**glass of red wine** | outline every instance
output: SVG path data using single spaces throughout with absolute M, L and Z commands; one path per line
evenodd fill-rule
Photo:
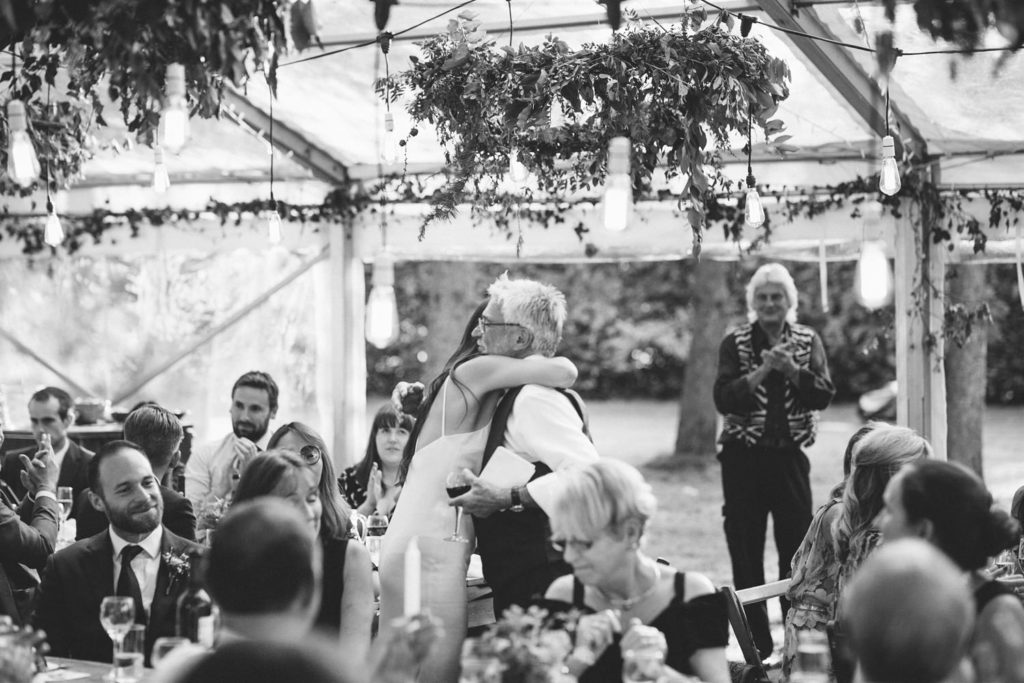
M 447 475 L 445 484 L 447 493 L 450 499 L 455 498 L 469 492 L 471 488 L 469 481 L 466 478 L 462 471 L 453 471 Z M 463 508 L 460 506 L 455 506 L 455 529 L 453 534 L 445 539 L 446 541 L 464 543 L 470 542 L 466 537 L 462 536 L 460 531 Z

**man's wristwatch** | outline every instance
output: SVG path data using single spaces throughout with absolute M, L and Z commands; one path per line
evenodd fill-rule
M 509 510 L 515 512 L 521 512 L 525 509 L 523 504 L 519 487 L 513 487 L 511 490 L 511 505 Z

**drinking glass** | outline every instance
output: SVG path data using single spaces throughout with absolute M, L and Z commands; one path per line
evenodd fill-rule
M 797 631 L 797 650 L 790 679 L 791 683 L 827 683 L 830 679 L 831 659 L 827 636 L 824 632 L 811 629 L 802 629 Z
M 115 667 L 111 672 L 111 676 L 116 676 L 117 670 L 117 658 L 123 648 L 125 636 L 134 623 L 135 615 L 134 600 L 129 596 L 108 596 L 103 598 L 100 608 L 100 620 L 104 629 L 113 642 Z
M 66 522 L 71 512 L 74 500 L 72 487 L 66 486 L 59 486 L 57 489 L 56 497 L 60 506 L 61 522 L 62 524 Z
M 117 683 L 134 683 L 140 680 L 143 674 L 144 666 L 146 635 L 145 625 L 139 624 L 131 624 L 123 638 L 121 650 L 114 655 L 114 667 L 113 680 Z
M 451 472 L 447 475 L 445 484 L 447 493 L 450 499 L 455 498 L 469 492 L 471 487 L 461 470 Z M 455 529 L 453 534 L 444 540 L 452 542 L 468 543 L 468 539 L 461 535 L 460 531 L 463 508 L 460 506 L 455 506 Z
M 192 643 L 188 638 L 180 637 L 161 637 L 156 639 L 151 656 L 151 660 L 153 668 L 157 668 L 167 655 L 180 646 Z
M 636 650 L 626 650 L 623 654 L 623 683 L 655 683 L 662 678 L 664 667 L 664 654 L 659 648 L 643 648 Z

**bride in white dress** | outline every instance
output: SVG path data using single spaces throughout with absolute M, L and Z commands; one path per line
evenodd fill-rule
M 419 680 L 439 683 L 458 681 L 460 648 L 466 633 L 466 570 L 475 542 L 471 515 L 462 516 L 461 534 L 469 543 L 444 540 L 454 532 L 455 511 L 449 506 L 445 480 L 450 473 L 469 469 L 478 475 L 490 422 L 503 389 L 526 384 L 538 384 L 556 388 L 572 386 L 578 372 L 566 357 L 518 359 L 499 355 L 480 355 L 474 332 L 480 325 L 499 325 L 511 335 L 530 333 L 524 327 L 512 324 L 481 320 L 486 300 L 475 311 L 465 331 L 459 349 L 451 356 L 441 374 L 428 387 L 406 450 L 407 470 L 402 491 L 383 542 L 380 565 L 381 595 L 381 630 L 386 629 L 393 619 L 402 615 L 404 596 L 404 554 L 412 538 L 417 537 L 422 559 L 422 584 L 423 608 L 443 622 L 444 634 L 420 671 Z

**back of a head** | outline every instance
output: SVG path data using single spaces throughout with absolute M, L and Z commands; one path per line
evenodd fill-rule
M 909 522 L 928 521 L 931 529 L 930 540 L 965 571 L 980 569 L 988 563 L 989 558 L 1016 543 L 1019 537 L 1019 526 L 1006 512 L 993 506 L 993 499 L 981 479 L 973 472 L 962 465 L 944 461 L 929 460 L 914 464 L 900 476 L 901 502 Z
M 531 332 L 533 337 L 532 351 L 543 355 L 553 356 L 561 339 L 563 326 L 567 315 L 566 301 L 564 295 L 555 287 L 532 280 L 524 279 L 508 279 L 507 274 L 502 274 L 488 289 L 489 298 L 498 302 L 506 322 L 520 324 Z
M 244 681 L 248 683 L 290 683 L 294 681 L 305 683 L 345 683 L 336 663 L 319 649 L 301 645 L 246 640 L 229 643 L 219 647 L 193 665 L 181 679 L 181 683 L 222 683 L 226 681 Z
M 175 453 L 178 452 L 183 436 L 183 429 L 180 421 L 174 413 L 158 405 L 146 404 L 135 409 L 127 417 L 124 424 L 124 438 L 139 445 L 155 469 L 162 469 L 167 467 Z
M 881 545 L 861 566 L 843 595 L 841 612 L 850 644 L 866 680 L 875 683 L 932 683 L 946 679 L 964 655 L 973 625 L 973 602 L 961 571 L 931 544 L 919 539 L 902 539 Z
M 282 499 L 266 497 L 234 503 L 219 523 L 208 554 L 207 581 L 212 596 L 223 611 L 234 614 L 263 615 L 285 611 L 297 604 L 307 604 L 318 592 L 321 570 L 317 552 L 317 543 L 308 523 L 294 507 Z

